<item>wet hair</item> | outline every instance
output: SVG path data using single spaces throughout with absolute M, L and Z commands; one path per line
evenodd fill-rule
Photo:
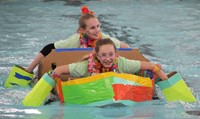
M 98 18 L 93 14 L 84 14 L 80 16 L 79 21 L 79 28 L 84 28 L 85 30 L 86 26 L 86 20 L 88 20 L 92 18 Z
M 97 53 L 98 53 L 101 46 L 105 45 L 109 45 L 108 44 L 115 46 L 114 47 L 116 53 L 116 47 L 113 41 L 109 38 L 105 38 L 103 39 L 97 40 L 95 47 L 96 54 Z

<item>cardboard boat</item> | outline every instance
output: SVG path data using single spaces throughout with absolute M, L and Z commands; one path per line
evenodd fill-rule
M 143 102 L 152 100 L 153 93 L 154 89 L 154 81 L 149 78 L 131 74 L 117 74 L 113 72 L 107 72 L 109 73 L 96 74 L 98 75 L 83 78 L 79 78 L 74 80 L 67 79 L 65 74 L 60 77 L 63 81 L 57 79 L 56 88 L 57 93 L 59 97 L 61 103 L 72 104 L 76 104 L 94 106 L 102 106 L 116 104 L 120 104 L 130 106 Z M 38 72 L 39 81 L 24 99 L 22 102 L 25 106 L 39 106 L 43 104 L 46 96 L 48 95 L 51 89 L 55 86 L 55 82 L 47 73 L 54 65 L 58 66 L 72 63 L 80 61 L 84 56 L 92 52 L 92 49 L 87 49 L 74 48 L 70 49 L 57 49 L 53 51 L 46 57 L 40 62 Z M 197 101 L 178 72 L 174 72 L 169 75 L 170 78 L 167 80 L 158 82 L 158 86 L 159 85 L 167 101 L 177 101 L 181 100 L 187 102 L 193 102 Z M 118 54 L 129 59 L 144 61 L 150 61 L 142 55 L 138 49 L 118 49 Z
M 52 65 L 54 65 L 58 66 L 72 63 L 80 61 L 85 55 L 87 55 L 93 51 L 93 49 L 89 48 L 70 48 L 66 49 L 56 49 L 54 50 L 48 55 L 39 63 L 38 72 L 38 79 L 39 79 L 47 72 L 52 68 Z M 131 59 L 143 61 L 150 61 L 142 55 L 138 49 L 126 48 L 121 48 L 117 50 L 117 53 L 121 56 L 125 57 L 129 59 Z M 66 76 L 62 76 L 62 79 L 66 79 Z

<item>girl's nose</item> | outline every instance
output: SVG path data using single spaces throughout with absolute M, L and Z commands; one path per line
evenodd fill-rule
M 106 60 L 110 60 L 110 56 L 106 55 L 105 58 Z
M 96 30 L 96 32 L 100 32 L 100 28 L 98 27 L 94 30 Z

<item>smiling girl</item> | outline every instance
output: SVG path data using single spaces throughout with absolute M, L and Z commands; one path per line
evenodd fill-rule
M 53 75 L 58 76 L 59 76 L 64 73 L 76 78 L 85 77 L 97 74 L 98 73 L 110 72 L 125 73 L 133 74 L 139 71 L 140 70 L 152 70 L 161 80 L 165 80 L 168 79 L 167 75 L 163 72 L 160 66 L 149 62 L 134 60 L 130 60 L 123 57 L 117 55 L 116 48 L 116 47 L 112 40 L 108 38 L 104 38 L 106 39 L 101 39 L 96 42 L 95 51 L 94 53 L 91 53 L 87 59 L 81 62 L 74 63 L 67 65 L 59 66 L 53 71 Z

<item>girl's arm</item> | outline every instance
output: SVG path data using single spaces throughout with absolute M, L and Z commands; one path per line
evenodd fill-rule
M 33 61 L 31 63 L 26 69 L 28 72 L 33 72 L 34 68 L 38 65 L 40 61 L 52 51 L 52 49 L 56 49 L 55 48 L 53 43 L 46 45 L 37 55 Z
M 44 55 L 43 54 L 39 52 L 38 54 L 28 67 L 27 66 L 26 71 L 31 72 L 29 73 L 33 72 L 34 69 L 44 57 Z
M 63 66 L 59 66 L 55 68 L 53 72 L 54 72 L 54 74 L 58 75 L 56 76 L 61 76 L 61 74 L 69 74 L 69 65 L 61 65 Z
M 129 48 L 131 47 L 127 44 L 123 42 L 120 42 L 120 48 Z
M 151 70 L 155 73 L 163 80 L 165 80 L 169 78 L 167 76 L 159 66 L 154 64 L 150 62 L 141 61 L 141 70 Z

